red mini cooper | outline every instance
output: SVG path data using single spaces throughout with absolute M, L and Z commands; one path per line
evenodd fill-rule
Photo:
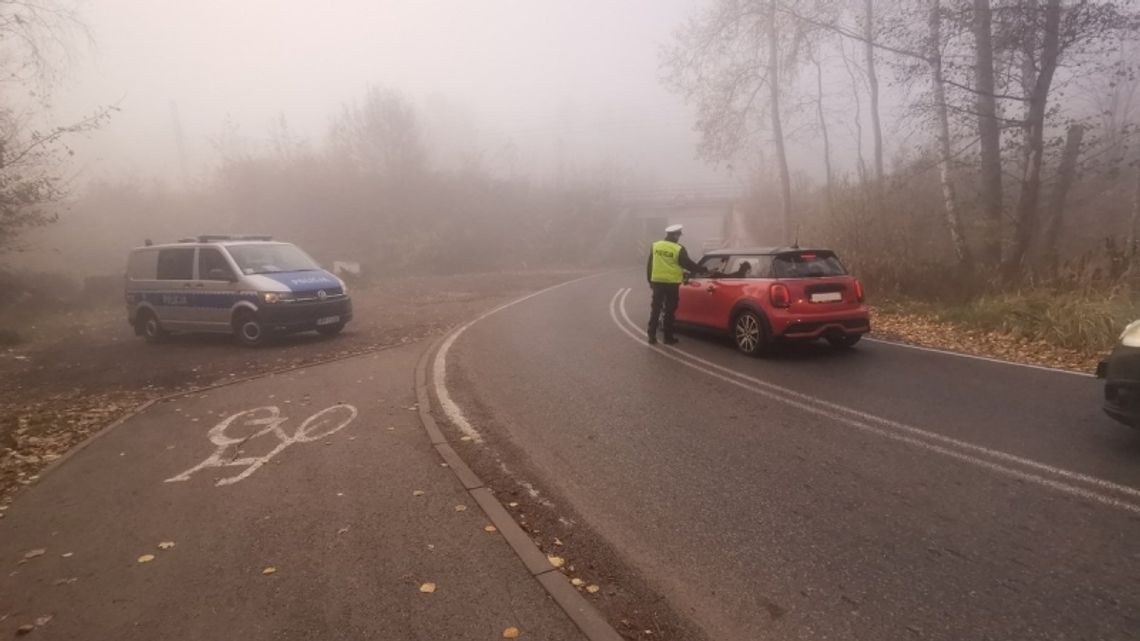
M 680 302 L 676 317 L 678 323 L 720 331 L 731 336 L 739 350 L 750 355 L 759 355 L 775 340 L 811 340 L 823 338 L 836 348 L 847 348 L 856 344 L 864 334 L 870 331 L 870 313 L 864 302 L 864 292 L 860 282 L 848 274 L 833 251 L 820 249 L 772 248 L 768 249 L 730 249 L 713 251 L 702 257 L 700 264 L 711 276 L 690 278 L 680 287 Z

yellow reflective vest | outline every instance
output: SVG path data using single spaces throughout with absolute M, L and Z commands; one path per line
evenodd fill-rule
M 660 240 L 653 243 L 651 251 L 652 266 L 650 280 L 657 283 L 681 284 L 684 279 L 684 273 L 679 261 L 682 248 L 680 244 L 665 240 Z

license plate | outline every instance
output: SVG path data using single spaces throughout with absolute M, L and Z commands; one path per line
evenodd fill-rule
M 340 316 L 330 316 L 328 317 L 324 317 L 317 319 L 316 324 L 317 326 L 321 326 L 335 324 L 340 320 Z
M 826 292 L 822 293 L 815 293 L 811 295 L 811 302 L 815 303 L 834 302 L 838 302 L 843 300 L 843 296 L 841 292 Z

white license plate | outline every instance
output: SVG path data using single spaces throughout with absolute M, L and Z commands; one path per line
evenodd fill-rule
M 822 293 L 816 293 L 811 295 L 811 302 L 815 303 L 834 302 L 838 302 L 843 300 L 843 294 L 840 292 L 826 292 Z
M 324 317 L 317 319 L 316 324 L 318 326 L 330 325 L 335 324 L 339 322 L 340 318 L 339 316 L 332 316 L 328 317 Z

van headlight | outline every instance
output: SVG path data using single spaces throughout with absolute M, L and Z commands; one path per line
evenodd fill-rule
M 292 293 L 282 292 L 263 292 L 261 295 L 262 301 L 268 304 L 273 304 L 283 302 L 290 302 L 294 300 L 294 296 Z
M 1120 337 L 1120 343 L 1125 346 L 1132 347 L 1140 347 L 1140 319 L 1129 324 L 1122 333 Z

